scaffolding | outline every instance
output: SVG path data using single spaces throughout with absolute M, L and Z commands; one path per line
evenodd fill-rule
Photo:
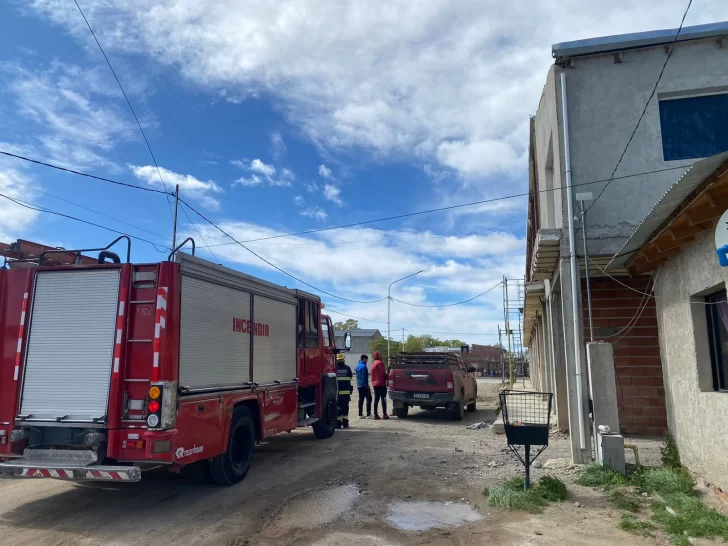
M 504 332 L 507 338 L 508 356 L 508 366 L 509 370 L 508 381 L 511 389 L 516 381 L 516 369 L 520 371 L 525 386 L 526 367 L 523 348 L 523 332 L 522 325 L 525 297 L 525 282 L 524 278 L 516 279 L 509 279 L 504 276 L 502 285 L 503 289 L 503 304 L 505 328 Z M 505 383 L 505 369 L 503 379 Z

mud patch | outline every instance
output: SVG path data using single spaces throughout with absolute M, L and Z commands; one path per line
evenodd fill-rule
M 387 520 L 392 526 L 408 531 L 425 531 L 429 529 L 461 525 L 465 523 L 481 520 L 483 516 L 467 504 L 444 502 L 399 502 L 390 505 Z
M 311 546 L 338 546 L 345 544 L 348 546 L 397 546 L 396 543 L 393 543 L 372 535 L 358 535 L 336 532 L 327 535 L 318 541 L 311 543 Z
M 355 485 L 345 485 L 311 492 L 298 497 L 285 506 L 278 516 L 273 522 L 273 526 L 280 529 L 313 529 L 337 520 L 341 516 L 350 511 L 359 496 L 359 491 Z

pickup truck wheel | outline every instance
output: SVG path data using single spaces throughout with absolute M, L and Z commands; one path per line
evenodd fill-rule
M 477 401 L 474 399 L 471 403 L 467 405 L 466 410 L 469 412 L 475 412 L 476 410 L 477 405 Z
M 253 417 L 249 409 L 244 406 L 238 406 L 234 411 L 231 422 L 231 428 L 227 448 L 225 452 L 213 458 L 209 466 L 210 473 L 213 481 L 218 484 L 230 486 L 242 481 L 250 469 L 255 449 L 255 426 Z
M 394 414 L 399 418 L 403 419 L 407 417 L 408 415 L 409 405 L 405 405 L 401 408 L 394 408 Z
M 456 409 L 452 411 L 452 419 L 455 420 L 459 421 L 463 420 L 465 412 L 465 406 L 461 403 L 457 403 L 457 405 Z
M 331 437 L 334 433 L 336 429 L 337 419 L 337 405 L 336 401 L 337 393 L 331 390 L 328 390 L 324 395 L 323 405 L 324 409 L 323 414 L 321 419 L 312 425 L 315 436 L 320 439 L 325 439 Z

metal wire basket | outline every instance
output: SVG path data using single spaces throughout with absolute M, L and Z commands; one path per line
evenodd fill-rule
M 509 448 L 525 466 L 525 487 L 530 488 L 530 464 L 548 447 L 551 410 L 553 394 L 543 392 L 505 390 L 500 395 L 500 401 L 504 427 Z M 542 446 L 532 458 L 530 450 L 531 446 Z M 524 446 L 524 452 L 523 457 L 516 446 Z

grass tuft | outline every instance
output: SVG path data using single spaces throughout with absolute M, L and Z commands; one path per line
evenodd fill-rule
M 675 439 L 671 434 L 668 434 L 665 439 L 665 445 L 660 449 L 663 466 L 669 468 L 678 469 L 682 468 L 681 460 Z
M 591 487 L 600 487 L 607 490 L 617 486 L 627 485 L 627 479 L 620 474 L 597 464 L 592 464 L 586 468 L 580 477 L 575 482 L 581 485 Z
M 652 536 L 651 532 L 656 528 L 653 524 L 638 519 L 632 514 L 623 514 L 620 521 L 620 528 L 633 534 L 646 537 L 648 536 Z
M 484 494 L 488 497 L 489 505 L 515 510 L 521 510 L 533 513 L 539 513 L 550 502 L 566 499 L 566 485 L 560 480 L 550 476 L 544 476 L 539 479 L 538 484 L 527 490 L 524 489 L 524 478 L 520 477 L 511 479 L 501 485 L 497 485 L 485 490 Z
M 653 520 L 664 525 L 666 532 L 674 537 L 697 537 L 714 538 L 718 537 L 728 541 L 728 519 L 714 509 L 707 506 L 699 499 L 694 496 L 683 493 L 664 494 L 662 501 L 653 502 Z
M 613 504 L 618 508 L 629 512 L 636 513 L 640 511 L 640 504 L 631 498 L 621 491 L 615 491 L 610 494 L 610 499 Z
M 640 487 L 646 491 L 663 495 L 667 495 L 679 493 L 687 495 L 694 495 L 694 480 L 685 469 L 665 468 L 657 468 L 645 471 L 640 478 Z

